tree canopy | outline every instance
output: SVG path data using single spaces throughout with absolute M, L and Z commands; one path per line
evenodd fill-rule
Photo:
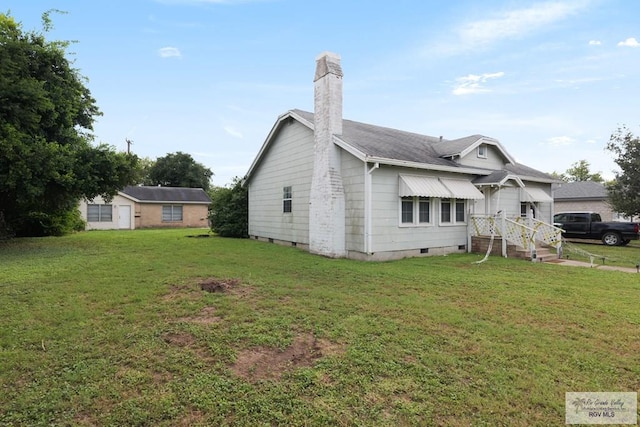
M 555 172 L 551 175 L 566 182 L 591 181 L 598 182 L 602 183 L 604 180 L 602 176 L 599 172 L 593 173 L 590 170 L 590 163 L 586 160 L 580 160 L 580 161 L 573 163 L 571 167 L 567 169 L 564 173 L 559 174 Z
M 148 175 L 145 181 L 145 185 L 158 185 L 172 187 L 180 187 L 203 188 L 206 192 L 210 189 L 213 172 L 203 165 L 195 161 L 189 154 L 178 151 L 159 158 L 148 169 Z
M 85 80 L 66 57 L 67 42 L 47 41 L 44 35 L 33 31 L 25 32 L 12 16 L 0 13 L 0 120 L 0 226 L 2 234 L 33 235 L 61 234 L 73 227 L 81 227 L 77 207 L 80 198 L 91 199 L 99 195 L 109 198 L 131 181 L 137 157 L 116 152 L 114 148 L 105 144 L 93 145 L 92 127 L 96 116 L 101 114 L 89 90 L 85 85 Z M 43 16 L 43 25 L 46 31 L 52 27 L 46 12 Z
M 212 231 L 223 237 L 233 237 L 244 238 L 248 236 L 248 192 L 246 187 L 244 187 L 240 178 L 235 177 L 232 186 L 228 187 L 217 187 L 208 192 L 212 201 L 210 208 L 210 213 L 209 217 Z
M 615 163 L 620 167 L 621 171 L 615 173 L 615 178 L 612 182 L 608 184 L 609 202 L 613 209 L 628 216 L 632 217 L 640 215 L 640 138 L 634 135 L 626 126 L 617 129 L 611 136 L 606 148 L 615 155 Z

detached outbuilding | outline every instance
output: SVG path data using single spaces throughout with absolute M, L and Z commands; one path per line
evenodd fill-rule
M 208 227 L 208 208 L 211 202 L 210 198 L 202 188 L 139 186 L 128 186 L 117 194 L 111 201 L 107 202 L 100 197 L 90 201 L 83 200 L 80 204 L 81 217 L 86 221 L 86 229 L 90 230 L 151 228 L 172 227 Z
M 505 239 L 517 240 L 525 236 L 529 245 L 543 225 L 551 224 L 553 209 L 551 185 L 555 180 L 547 174 L 516 162 L 499 141 L 487 136 L 475 135 L 453 140 L 419 134 L 342 119 L 342 72 L 339 55 L 324 52 L 316 60 L 314 113 L 292 109 L 278 118 L 249 169 L 245 183 L 249 196 L 249 234 L 251 238 L 294 245 L 325 256 L 375 260 L 468 251 L 471 247 L 471 236 L 484 234 L 501 226 Z M 494 221 L 499 211 L 501 221 Z

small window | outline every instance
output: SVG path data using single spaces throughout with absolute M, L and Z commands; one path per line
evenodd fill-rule
M 413 224 L 413 212 L 414 206 L 412 197 L 403 197 L 401 204 L 401 222 L 404 224 Z
M 477 147 L 477 156 L 480 158 L 487 158 L 487 146 L 483 144 L 482 144 Z
M 162 222 L 181 222 L 183 219 L 183 209 L 182 205 L 163 205 L 162 210 Z
M 451 223 L 452 221 L 451 210 L 452 205 L 450 199 L 442 199 L 441 202 L 441 223 Z
M 458 222 L 465 222 L 465 201 L 461 199 L 457 199 L 455 205 L 455 221 Z
M 430 223 L 430 200 L 427 198 L 419 198 L 419 204 L 418 208 L 419 212 L 418 219 L 419 217 L 419 223 L 423 224 L 426 223 Z
M 283 213 L 291 213 L 292 211 L 292 187 L 290 186 L 285 186 L 287 187 L 283 187 Z
M 112 205 L 108 204 L 87 204 L 87 222 L 112 222 Z

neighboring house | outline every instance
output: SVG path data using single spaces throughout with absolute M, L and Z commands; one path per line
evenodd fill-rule
M 294 245 L 325 256 L 373 260 L 391 259 L 424 254 L 443 254 L 470 250 L 472 215 L 493 216 L 499 211 L 512 219 L 533 214 L 538 219 L 550 224 L 553 211 L 551 184 L 556 181 L 549 175 L 518 163 L 496 139 L 480 135 L 451 140 L 413 133 L 342 119 L 342 72 L 338 55 L 325 53 L 317 58 L 315 80 L 315 113 L 292 109 L 279 117 L 249 169 L 245 182 L 249 196 L 249 234 L 251 238 Z
M 608 202 L 608 193 L 604 184 L 591 181 L 578 181 L 561 183 L 554 187 L 553 195 L 554 199 L 554 209 L 555 213 L 566 212 L 582 212 L 587 211 L 599 213 L 603 221 L 630 221 L 630 219 L 616 212 L 614 212 Z
M 211 201 L 206 192 L 201 188 L 166 187 L 146 186 L 128 186 L 117 194 L 108 204 L 100 196 L 90 202 L 85 200 L 80 203 L 80 209 L 82 217 L 86 222 L 86 230 L 103 229 L 125 229 L 171 227 L 208 227 L 208 207 Z

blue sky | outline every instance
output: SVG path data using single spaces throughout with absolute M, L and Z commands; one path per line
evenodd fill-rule
M 214 185 L 228 185 L 234 176 L 244 175 L 279 115 L 294 107 L 313 112 L 313 78 L 316 56 L 325 50 L 341 54 L 344 77 L 344 118 L 445 138 L 481 134 L 498 139 L 517 161 L 546 172 L 563 172 L 580 159 L 589 161 L 592 171 L 611 179 L 615 165 L 611 154 L 604 149 L 610 135 L 622 124 L 640 135 L 640 15 L 637 0 L 565 0 L 561 1 L 471 0 L 322 1 L 278 0 L 9 0 L 0 5 L 1 12 L 9 11 L 25 30 L 40 29 L 41 12 L 55 8 L 68 13 L 52 15 L 54 28 L 47 37 L 51 40 L 75 40 L 69 50 L 103 114 L 95 125 L 96 140 L 126 151 L 126 139 L 132 140 L 135 154 L 154 159 L 180 150 L 214 171 Z

